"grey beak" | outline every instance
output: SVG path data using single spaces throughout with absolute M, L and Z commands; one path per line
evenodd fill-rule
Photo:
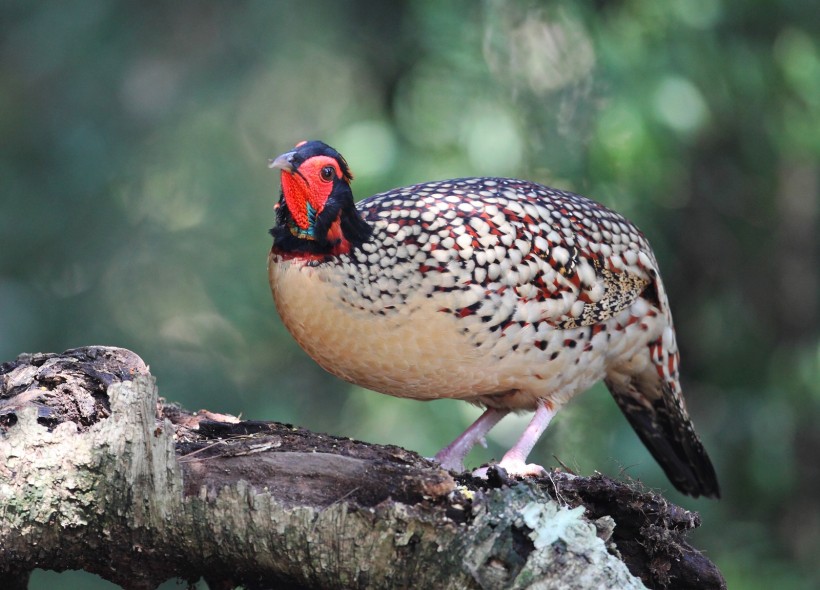
M 292 159 L 295 153 L 296 152 L 288 152 L 281 155 L 274 159 L 269 161 L 268 166 L 272 169 L 280 169 L 292 173 L 293 171 Z

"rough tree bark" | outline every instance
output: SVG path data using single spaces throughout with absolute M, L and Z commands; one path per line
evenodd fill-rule
M 380 446 L 314 433 L 285 424 L 249 421 L 203 412 L 194 415 L 158 398 L 154 381 L 140 357 L 119 348 L 89 347 L 56 354 L 26 354 L 0 366 L 0 588 L 25 588 L 32 569 L 83 569 L 131 589 L 152 588 L 171 577 L 194 581 L 204 576 L 211 588 L 407 588 L 726 588 L 718 569 L 684 540 L 686 532 L 699 525 L 699 516 L 670 504 L 661 497 L 599 475 L 587 478 L 554 471 L 543 478 L 511 482 L 502 471 L 492 470 L 489 481 L 450 474 L 414 453 L 392 446 Z

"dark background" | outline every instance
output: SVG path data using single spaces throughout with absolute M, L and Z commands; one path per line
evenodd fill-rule
M 531 458 L 552 467 L 558 458 L 581 473 L 625 474 L 668 492 L 669 498 L 702 513 L 704 524 L 694 540 L 719 565 L 733 589 L 820 587 L 820 386 L 818 200 L 820 181 L 820 26 L 815 2 L 716 0 L 557 2 L 326 1 L 278 2 L 4 2 L 0 7 L 0 358 L 100 343 L 131 348 L 149 362 L 163 396 L 187 406 L 297 424 L 319 431 L 405 446 L 428 456 L 458 434 L 480 411 L 464 403 L 402 401 L 355 388 L 322 372 L 287 335 L 274 310 L 265 271 L 278 179 L 265 162 L 303 139 L 323 139 L 344 153 L 357 177 L 353 189 L 359 198 L 403 184 L 474 174 L 522 177 L 589 195 L 632 218 L 649 236 L 660 261 L 676 320 L 682 353 L 683 391 L 720 476 L 725 497 L 719 503 L 676 495 L 601 385 L 575 400 L 554 422 Z M 470 460 L 473 465 L 502 454 L 528 418 L 507 418 Z M 92 576 L 38 572 L 31 586 L 87 587 Z

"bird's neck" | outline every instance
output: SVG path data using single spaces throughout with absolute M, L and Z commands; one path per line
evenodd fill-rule
M 277 209 L 277 225 L 269 231 L 273 237 L 272 252 L 286 259 L 302 258 L 309 260 L 328 260 L 347 253 L 360 246 L 372 236 L 372 227 L 362 217 L 351 201 L 349 205 L 341 208 L 335 213 L 335 217 L 321 219 L 315 232 L 306 232 L 299 227 L 287 209 L 287 205 L 282 199 Z

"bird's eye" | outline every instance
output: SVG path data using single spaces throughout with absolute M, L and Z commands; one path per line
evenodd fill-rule
M 327 166 L 321 169 L 321 178 L 326 181 L 330 181 L 334 175 L 334 171 L 332 166 Z

